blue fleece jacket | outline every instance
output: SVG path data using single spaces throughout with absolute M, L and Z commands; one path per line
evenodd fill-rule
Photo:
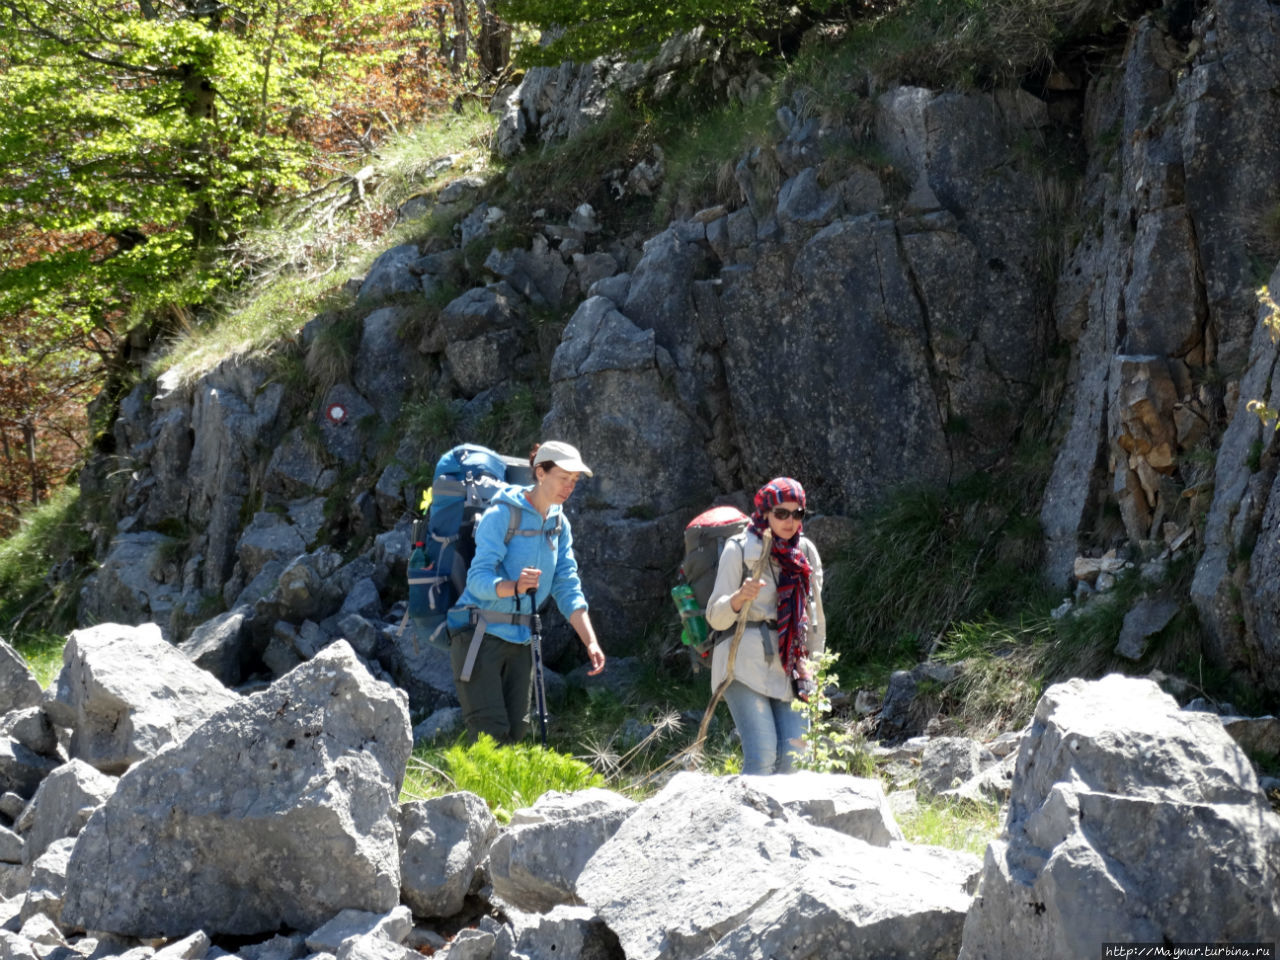
M 570 524 L 559 505 L 552 505 L 545 520 L 524 496 L 532 487 L 511 487 L 496 494 L 477 524 L 475 532 L 476 552 L 468 572 L 466 589 L 448 615 L 449 630 L 456 632 L 467 628 L 470 612 L 462 608 L 470 606 L 507 613 L 530 613 L 529 599 L 521 596 L 518 609 L 515 597 L 499 598 L 495 590 L 500 581 L 518 579 L 521 569 L 534 566 L 542 571 L 534 602 L 540 607 L 550 595 L 566 619 L 575 611 L 589 606 L 582 591 L 572 547 Z M 489 624 L 486 632 L 513 643 L 528 644 L 531 632 L 529 627 L 518 624 Z M 519 511 L 519 529 L 541 531 L 538 535 L 516 535 L 504 544 L 511 509 Z M 560 520 L 560 533 L 554 537 L 549 536 L 556 526 L 557 516 Z

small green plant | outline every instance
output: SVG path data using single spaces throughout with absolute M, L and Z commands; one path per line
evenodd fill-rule
M 57 488 L 46 503 L 25 513 L 16 532 L 0 542 L 0 634 L 34 663 L 58 654 L 49 652 L 55 647 L 60 648 L 64 634 L 74 627 L 80 584 L 88 566 L 82 561 L 90 554 L 90 543 L 81 526 L 81 506 L 78 486 Z
M 66 640 L 65 635 L 45 632 L 30 632 L 25 634 L 16 642 L 15 647 L 25 660 L 41 687 L 47 689 L 53 684 L 62 668 L 62 655 Z
M 504 400 L 495 403 L 492 409 L 478 420 L 473 431 L 476 441 L 497 450 L 510 451 L 512 455 L 526 454 L 539 439 L 542 419 L 549 405 L 547 398 L 540 397 L 529 387 L 520 387 Z
M 334 385 L 347 379 L 350 374 L 359 343 L 363 319 L 362 315 L 352 308 L 332 315 L 316 333 L 306 352 L 305 365 L 307 373 L 315 387 L 316 395 L 321 397 Z
M 996 805 L 969 801 L 954 801 L 936 799 L 921 802 L 914 810 L 899 816 L 899 824 L 907 840 L 912 843 L 931 845 L 966 852 L 982 858 L 989 843 L 998 836 L 1000 829 L 1000 811 Z
M 663 227 L 673 216 L 684 216 L 700 208 L 733 201 L 739 192 L 732 171 L 741 155 L 753 146 L 768 147 L 776 128 L 774 117 L 775 106 L 766 96 L 746 105 L 736 102 L 709 107 L 685 101 L 666 107 L 655 115 L 656 139 L 662 144 L 665 175 L 654 206 L 653 223 Z
M 813 658 L 815 688 L 807 703 L 797 698 L 792 701 L 792 709 L 804 715 L 807 721 L 806 729 L 802 736 L 803 748 L 795 763 L 798 768 L 824 773 L 845 773 L 866 777 L 874 775 L 874 762 L 860 736 L 841 726 L 834 720 L 828 690 L 839 686 L 839 677 L 833 672 L 840 655 L 825 651 Z
M 445 749 L 429 749 L 415 752 L 408 765 L 403 793 L 408 799 L 422 799 L 451 790 L 471 791 L 483 798 L 500 821 L 507 823 L 515 810 L 531 805 L 543 794 L 550 791 L 571 791 L 604 786 L 604 778 L 585 763 L 571 756 L 529 744 L 500 745 L 483 733 L 474 744 L 457 743 Z
M 402 409 L 401 418 L 405 434 L 414 442 L 421 445 L 436 443 L 444 445 L 455 436 L 461 417 L 459 402 L 436 397 L 430 397 L 407 402 Z
M 1038 463 L 1035 469 L 1011 469 L 1006 476 L 976 474 L 945 489 L 917 487 L 897 489 L 860 517 L 855 537 L 835 559 L 826 592 L 830 644 L 836 651 L 864 656 L 882 651 L 904 636 L 914 636 L 922 653 L 936 646 L 950 623 L 1019 607 L 1042 592 L 1036 572 L 1040 539 L 1030 500 L 1042 485 L 1031 481 L 1040 472 Z

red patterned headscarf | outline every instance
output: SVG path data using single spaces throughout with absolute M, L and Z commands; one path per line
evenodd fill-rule
M 789 540 L 781 540 L 775 536 L 772 541 L 771 558 L 779 564 L 780 572 L 777 587 L 777 615 L 779 652 L 784 670 L 790 679 L 797 698 L 807 702 L 813 685 L 807 662 L 808 652 L 806 637 L 808 624 L 807 609 L 812 571 L 807 557 L 799 545 L 802 525 Z M 787 502 L 795 502 L 804 508 L 806 501 L 804 488 L 792 478 L 780 477 L 772 480 L 756 492 L 750 530 L 760 537 L 769 528 L 768 515 L 774 507 Z

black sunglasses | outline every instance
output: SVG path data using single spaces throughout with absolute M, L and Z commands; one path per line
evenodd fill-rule
M 779 506 L 772 508 L 771 512 L 773 517 L 781 521 L 785 521 L 793 517 L 798 520 L 802 520 L 805 515 L 805 509 L 801 507 L 791 510 Z

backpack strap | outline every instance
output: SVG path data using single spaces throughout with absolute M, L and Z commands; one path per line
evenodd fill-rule
M 471 678 L 480 647 L 488 625 L 494 623 L 502 623 L 530 625 L 533 619 L 532 614 L 509 613 L 486 610 L 482 611 L 477 607 L 467 607 L 469 615 L 469 622 L 475 626 L 459 676 L 460 681 L 469 682 Z
M 536 536 L 540 534 L 545 534 L 550 549 L 554 552 L 556 539 L 560 534 L 562 527 L 562 514 L 557 514 L 554 527 L 550 530 L 528 530 L 520 528 L 520 511 L 512 504 L 506 503 L 509 515 L 508 527 L 504 539 L 504 545 L 509 544 L 514 536 Z

